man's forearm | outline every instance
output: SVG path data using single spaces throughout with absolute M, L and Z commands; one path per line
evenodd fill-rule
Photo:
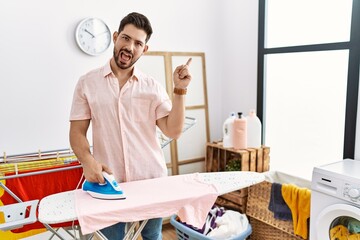
M 105 166 L 97 162 L 91 153 L 90 148 L 90 146 L 87 139 L 84 134 L 81 133 L 81 131 L 77 132 L 78 131 L 71 131 L 70 134 L 70 143 L 76 156 L 81 163 L 83 167 L 83 171 L 86 179 L 91 182 L 98 182 L 103 183 L 104 181 L 103 177 L 101 172 L 104 171 L 111 173 L 111 171 Z
M 171 137 L 176 139 L 181 135 L 184 123 L 185 115 L 185 95 L 180 95 L 174 94 L 172 105 L 172 109 L 170 112 L 168 116 L 167 123 L 167 127 L 171 136 Z
M 72 134 L 74 135 L 70 135 L 70 142 L 72 149 L 80 162 L 83 163 L 85 163 L 90 160 L 89 159 L 93 158 L 93 157 L 90 150 L 90 146 L 86 138 L 81 136 L 77 136 L 76 134 Z
M 185 65 L 181 65 L 177 67 L 174 71 L 173 76 L 174 90 L 174 94 L 172 104 L 172 108 L 168 116 L 162 119 L 158 120 L 157 124 L 166 136 L 175 139 L 179 138 L 182 132 L 183 127 L 185 119 L 185 97 L 187 90 L 187 88 L 192 78 L 188 68 L 193 58 L 189 58 Z
M 75 122 L 71 122 L 70 131 L 69 136 L 70 144 L 74 152 L 78 159 L 81 163 L 85 163 L 88 161 L 92 161 L 90 160 L 94 158 L 93 157 L 90 150 L 90 146 L 88 141 L 86 137 L 87 127 L 88 129 L 89 123 L 86 121 L 79 121 Z

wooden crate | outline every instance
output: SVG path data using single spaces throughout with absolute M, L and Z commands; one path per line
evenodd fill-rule
M 246 211 L 247 202 L 248 188 L 244 189 L 225 194 L 218 197 L 216 201 L 216 204 L 225 208 L 226 209 L 234 210 L 243 213 L 247 212 Z
M 263 146 L 260 148 L 251 148 L 240 150 L 236 150 L 232 148 L 224 148 L 221 141 L 217 143 L 208 143 L 206 147 L 206 154 L 205 159 L 206 171 L 209 172 L 226 171 L 225 167 L 231 160 L 235 159 L 239 159 L 241 164 L 240 171 L 247 171 L 264 172 L 269 170 L 270 158 L 270 147 Z
M 239 171 L 247 171 L 264 172 L 269 170 L 270 155 L 270 148 L 264 146 L 260 148 L 252 148 L 240 150 L 236 150 L 232 148 L 224 148 L 221 141 L 216 143 L 208 143 L 206 147 L 205 167 L 207 172 L 211 172 L 226 171 L 226 166 L 230 161 L 235 160 L 239 160 Z M 219 196 L 215 204 L 225 207 L 226 209 L 230 209 L 238 211 L 242 213 L 246 213 L 247 200 L 248 192 L 248 188 L 243 189 Z

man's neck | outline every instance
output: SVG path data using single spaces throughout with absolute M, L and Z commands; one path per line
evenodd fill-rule
M 114 59 L 112 57 L 110 64 L 111 69 L 114 74 L 118 80 L 121 88 L 132 75 L 133 74 L 134 66 L 131 67 L 126 69 L 122 69 L 117 66 Z

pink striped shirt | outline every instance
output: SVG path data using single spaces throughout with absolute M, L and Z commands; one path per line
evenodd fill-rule
M 118 80 L 110 69 L 110 60 L 106 65 L 90 72 L 80 78 L 75 89 L 70 116 L 70 121 L 91 119 L 93 139 L 93 154 L 96 160 L 107 165 L 112 170 L 117 181 L 122 182 L 146 179 L 167 176 L 167 169 L 163 154 L 156 132 L 156 120 L 168 115 L 172 106 L 168 95 L 166 91 L 159 82 L 141 72 L 135 67 L 132 75 L 120 91 Z

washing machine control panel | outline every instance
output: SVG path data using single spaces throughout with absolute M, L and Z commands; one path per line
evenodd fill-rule
M 346 183 L 345 182 L 344 190 L 343 194 L 345 198 L 350 200 L 351 201 L 356 203 L 360 203 L 360 186 L 356 186 L 352 184 Z

